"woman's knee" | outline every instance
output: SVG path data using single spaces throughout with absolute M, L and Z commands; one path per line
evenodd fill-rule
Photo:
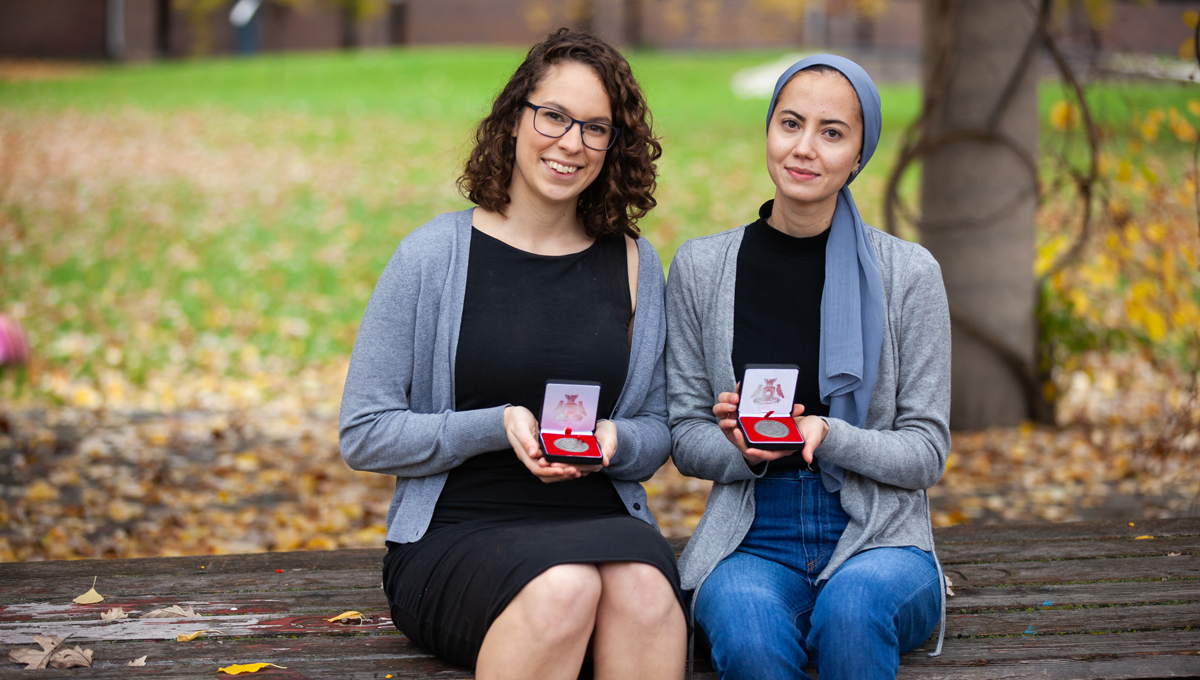
M 509 606 L 519 606 L 524 618 L 536 634 L 553 636 L 568 635 L 583 629 L 590 629 L 593 624 L 601 591 L 600 575 L 594 566 L 582 564 L 568 564 L 551 567 L 527 584 Z
M 598 565 L 602 586 L 602 609 L 617 615 L 628 625 L 640 626 L 649 629 L 657 629 L 678 614 L 682 622 L 682 612 L 674 589 L 666 577 L 656 566 L 637 562 L 622 562 Z

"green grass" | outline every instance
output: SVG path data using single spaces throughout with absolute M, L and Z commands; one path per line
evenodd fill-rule
M 0 83 L 0 311 L 20 310 L 46 371 L 60 368 L 69 377 L 93 377 L 112 369 L 137 382 L 166 367 L 227 373 L 296 369 L 346 356 L 374 282 L 400 238 L 439 212 L 467 207 L 453 186 L 474 125 L 524 54 L 518 49 L 454 47 L 373 52 L 271 56 L 99 67 L 67 80 Z M 777 59 L 777 52 L 645 53 L 629 57 L 646 92 L 664 148 L 657 195 L 659 206 L 641 225 L 666 264 L 682 241 L 750 221 L 773 190 L 762 163 L 765 101 L 734 98 L 728 83 L 738 70 Z M 854 187 L 866 221 L 882 224 L 880 200 L 903 130 L 918 113 L 920 94 L 915 84 L 881 86 L 885 129 L 876 155 Z M 1185 110 L 1194 87 L 1124 85 L 1096 88 L 1090 96 L 1119 136 L 1136 112 L 1159 106 Z M 1062 90 L 1046 83 L 1040 104 L 1043 118 Z M 1167 132 L 1156 149 L 1170 157 L 1185 151 Z M 1060 133 L 1047 133 L 1044 145 L 1067 143 Z M 904 185 L 911 196 L 916 186 L 915 173 Z

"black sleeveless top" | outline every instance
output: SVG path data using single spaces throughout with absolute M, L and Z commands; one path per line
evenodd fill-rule
M 598 418 L 610 417 L 624 385 L 629 355 L 629 334 L 632 312 L 624 235 L 603 236 L 583 251 L 563 256 L 545 256 L 524 252 L 473 228 L 471 240 L 466 287 L 455 365 L 456 411 L 510 405 L 526 407 L 540 420 L 546 379 L 587 380 L 601 382 Z M 546 484 L 529 472 L 511 448 L 477 455 L 450 472 L 431 519 L 430 529 L 473 519 L 520 520 L 589 518 L 629 514 L 609 478 L 601 471 L 578 479 Z

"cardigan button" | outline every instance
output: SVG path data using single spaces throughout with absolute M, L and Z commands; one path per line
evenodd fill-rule
M 641 506 L 640 503 L 634 503 L 633 507 L 635 511 L 641 510 Z

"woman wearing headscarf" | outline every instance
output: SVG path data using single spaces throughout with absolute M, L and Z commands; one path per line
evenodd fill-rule
M 849 187 L 876 150 L 881 128 L 880 97 L 862 67 L 844 58 L 820 54 L 795 63 L 777 81 L 768 111 L 766 160 L 776 191 L 751 224 L 685 243 L 674 257 L 667 288 L 668 409 L 675 463 L 683 474 L 715 481 L 705 512 L 680 562 L 682 587 L 692 592 L 692 614 L 712 646 L 712 662 L 722 679 L 806 678 L 808 663 L 816 664 L 821 680 L 895 678 L 901 654 L 924 642 L 944 615 L 942 575 L 934 551 L 927 493 L 943 473 L 949 448 L 950 322 L 939 266 L 926 250 L 863 224 Z M 749 446 L 738 424 L 738 387 L 747 363 L 799 366 L 792 417 L 805 442 L 795 450 L 763 450 Z
M 403 238 L 377 284 L 360 327 L 348 372 L 340 420 L 340 450 L 351 467 L 397 477 L 388 517 L 383 582 L 393 621 L 413 642 L 445 659 L 475 669 L 477 679 L 575 679 L 590 652 L 596 678 L 679 678 L 683 673 L 687 631 L 673 550 L 657 530 L 642 485 L 670 455 L 665 406 L 663 272 L 657 255 L 635 226 L 652 207 L 659 145 L 652 133 L 645 99 L 627 61 L 603 40 L 563 29 L 532 48 L 481 122 L 459 186 L 477 207 L 437 217 Z M 591 466 L 549 462 L 538 438 L 546 381 L 599 381 L 595 439 L 604 460 Z

